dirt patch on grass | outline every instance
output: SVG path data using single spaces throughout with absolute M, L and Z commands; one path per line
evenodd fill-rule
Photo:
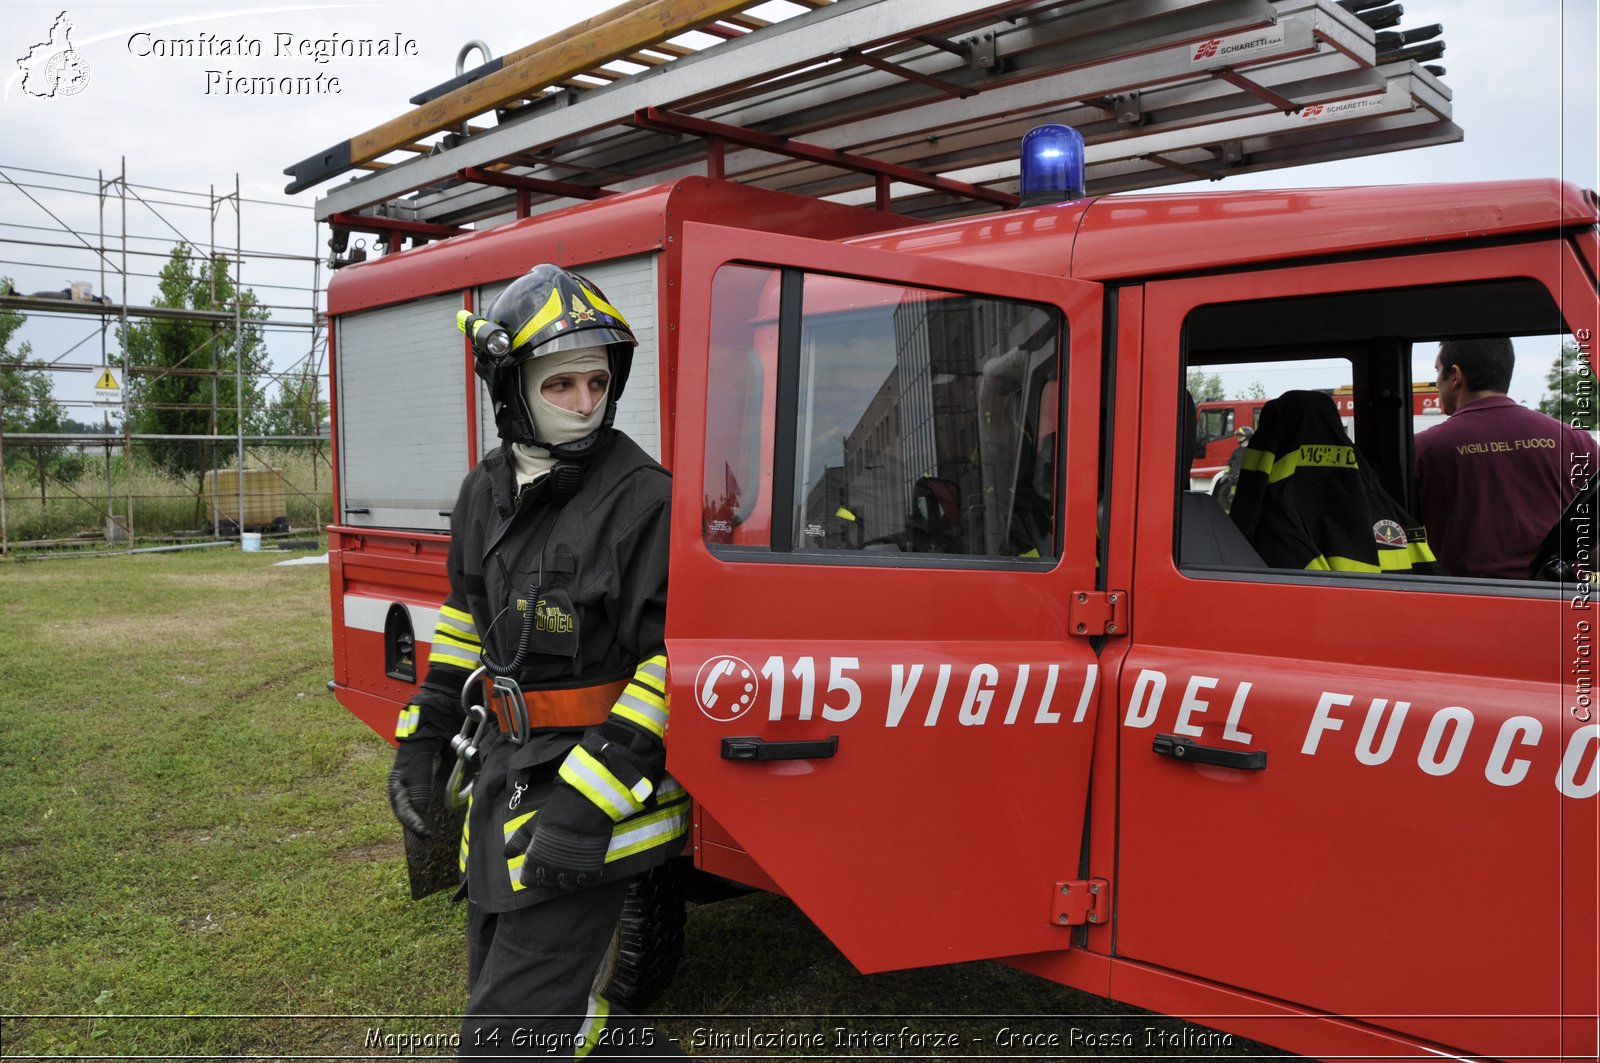
M 194 637 L 196 633 L 189 619 L 173 617 L 169 618 L 113 613 L 90 614 L 70 623 L 55 622 L 42 625 L 50 645 L 61 648 L 105 647 L 109 645 L 128 646 L 139 644 L 151 647 L 169 645 L 173 642 Z
M 335 851 L 334 858 L 341 861 L 361 862 L 380 861 L 404 856 L 403 844 L 397 839 L 389 842 L 349 847 Z
M 0 914 L 5 922 L 22 919 L 38 909 L 42 903 L 38 897 L 0 897 Z

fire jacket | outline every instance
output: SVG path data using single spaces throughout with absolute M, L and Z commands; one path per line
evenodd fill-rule
M 507 857 L 504 842 L 533 818 L 558 786 L 571 786 L 607 814 L 613 825 L 602 882 L 628 877 L 680 853 L 690 816 L 687 793 L 665 772 L 666 668 L 664 634 L 670 506 L 668 474 L 625 435 L 614 432 L 585 466 L 580 487 L 563 505 L 553 504 L 550 475 L 517 490 L 512 462 L 504 447 L 492 451 L 464 479 L 451 519 L 452 539 L 448 557 L 450 588 L 433 637 L 429 671 L 415 700 L 400 714 L 398 740 L 448 739 L 458 733 L 464 717 L 460 692 L 483 652 L 499 666 L 518 665 L 512 675 L 526 694 L 533 733 L 518 746 L 496 730 L 483 745 L 461 843 L 461 867 L 469 897 L 486 911 L 508 911 L 547 899 L 554 890 L 521 886 L 521 853 Z
M 1345 432 L 1332 397 L 1318 392 L 1292 390 L 1265 404 L 1245 452 L 1230 515 L 1268 566 L 1338 572 L 1444 574 L 1429 546 L 1424 529 L 1385 490 Z

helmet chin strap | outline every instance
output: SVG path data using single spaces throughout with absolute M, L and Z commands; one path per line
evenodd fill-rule
M 546 479 L 547 498 L 550 504 L 559 507 L 571 498 L 581 485 L 586 463 L 552 453 L 536 444 L 516 443 L 511 448 L 513 469 L 518 490 L 541 479 Z M 571 449 L 568 444 L 563 450 Z

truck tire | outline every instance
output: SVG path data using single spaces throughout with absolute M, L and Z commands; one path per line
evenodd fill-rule
M 649 1007 L 662 994 L 675 975 L 683 951 L 685 918 L 684 873 L 681 860 L 674 860 L 637 876 L 630 886 L 617 929 L 594 982 L 596 994 L 634 1013 Z

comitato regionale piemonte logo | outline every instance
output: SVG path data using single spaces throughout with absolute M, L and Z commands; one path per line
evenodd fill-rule
M 66 11 L 62 11 L 51 26 L 48 39 L 33 45 L 16 63 L 23 72 L 22 89 L 30 95 L 45 98 L 74 95 L 82 91 L 89 82 L 89 66 L 82 54 L 74 49 L 71 37 L 73 25 Z

